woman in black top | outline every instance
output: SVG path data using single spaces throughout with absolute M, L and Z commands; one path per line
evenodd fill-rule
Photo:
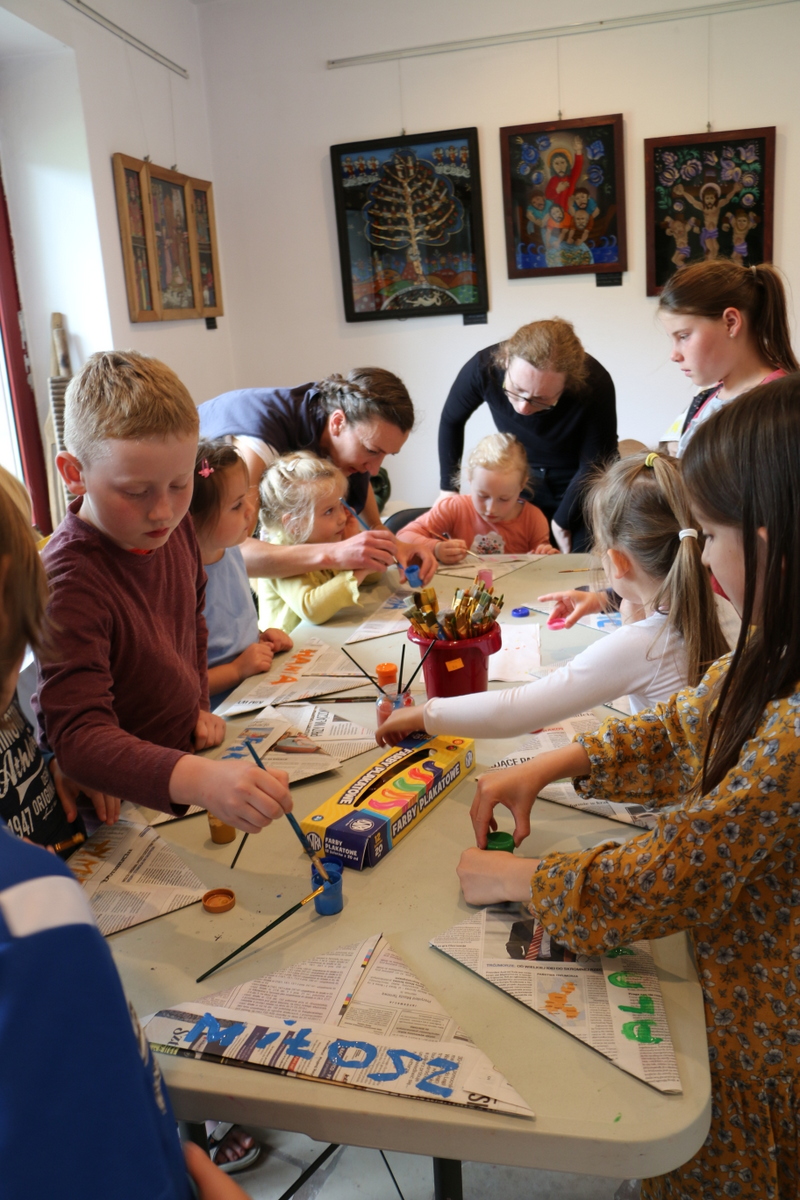
M 451 492 L 462 454 L 466 420 L 484 403 L 488 403 L 497 430 L 514 435 L 526 449 L 535 501 L 551 522 L 555 542 L 564 552 L 587 550 L 588 540 L 582 513 L 582 485 L 592 467 L 617 456 L 617 431 L 614 383 L 605 368 L 585 352 L 570 323 L 560 319 L 537 321 L 520 328 L 509 340 L 480 351 L 463 366 L 451 389 L 441 415 L 439 430 L 440 487 Z

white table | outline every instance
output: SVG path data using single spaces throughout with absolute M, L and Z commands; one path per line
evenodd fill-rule
M 702 997 L 685 934 L 677 934 L 653 944 L 684 1094 L 665 1096 L 618 1070 L 611 1063 L 430 947 L 428 939 L 466 917 L 471 910 L 462 899 L 454 871 L 461 849 L 475 843 L 469 816 L 476 775 L 513 746 L 513 741 L 477 741 L 477 769 L 373 870 L 345 872 L 345 907 L 339 916 L 322 918 L 304 909 L 201 986 L 194 978 L 309 891 L 309 865 L 286 821 L 250 838 L 234 871 L 228 869 L 237 845 L 213 846 L 203 816 L 159 828 L 208 886 L 234 886 L 238 902 L 230 913 L 211 917 L 198 904 L 109 939 L 127 991 L 140 1015 L 203 995 L 380 932 L 533 1108 L 533 1121 L 430 1104 L 175 1057 L 159 1058 L 177 1116 L 192 1123 L 211 1118 L 302 1132 L 315 1139 L 427 1155 L 437 1160 L 437 1196 L 460 1198 L 460 1160 L 623 1177 L 655 1176 L 686 1162 L 702 1144 L 710 1123 L 710 1085 Z M 633 834 L 625 826 L 539 800 L 534 807 L 532 835 L 520 852 L 533 856 L 591 846 L 603 836 Z M 511 608 L 544 592 L 589 582 L 593 576 L 558 572 L 587 563 L 583 555 L 538 560 L 498 582 L 507 599 L 502 619 L 511 622 Z M 374 752 L 345 762 L 337 776 L 306 781 L 292 788 L 296 814 L 304 816 L 378 755 Z M 387 589 L 379 584 L 361 609 L 349 609 L 321 628 L 303 625 L 294 634 L 296 645 L 313 632 L 341 644 L 359 619 L 386 596 Z M 577 626 L 571 632 L 542 630 L 543 662 L 562 658 L 602 634 Z M 369 669 L 382 660 L 399 661 L 402 634 L 349 647 Z M 341 714 L 374 729 L 374 703 L 341 705 Z M 439 577 L 438 590 L 446 597 L 455 581 Z M 511 829 L 511 815 L 499 809 L 499 826 Z M 417 652 L 408 644 L 406 661 L 417 661 Z

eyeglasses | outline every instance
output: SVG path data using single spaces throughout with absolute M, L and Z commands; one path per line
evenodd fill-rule
M 523 396 L 511 390 L 505 386 L 505 379 L 502 389 L 507 398 L 512 402 L 516 401 L 523 404 L 527 404 L 539 409 L 549 409 L 555 407 L 559 400 L 561 393 L 553 399 L 548 401 L 544 401 L 531 397 Z

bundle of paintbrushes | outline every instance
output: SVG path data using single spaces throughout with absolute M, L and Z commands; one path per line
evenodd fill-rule
M 445 640 L 460 640 L 483 635 L 494 624 L 503 606 L 503 596 L 495 597 L 493 587 L 487 590 L 479 575 L 471 587 L 463 589 L 456 588 L 451 607 L 439 609 L 435 588 L 427 587 L 413 593 L 413 599 L 403 611 L 415 632 L 425 638 Z

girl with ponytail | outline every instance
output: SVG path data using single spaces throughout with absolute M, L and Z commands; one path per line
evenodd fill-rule
M 684 482 L 705 536 L 704 560 L 725 588 L 742 620 L 735 652 L 714 663 L 698 688 L 689 688 L 647 713 L 607 721 L 599 730 L 525 763 L 526 787 L 532 796 L 552 782 L 570 775 L 580 791 L 602 798 L 645 804 L 657 813 L 652 831 L 634 836 L 623 847 L 607 842 L 576 853 L 552 853 L 541 859 L 471 848 L 463 853 L 458 871 L 468 904 L 523 900 L 553 938 L 574 953 L 597 956 L 637 941 L 688 932 L 703 988 L 711 1084 L 711 1123 L 707 1138 L 689 1161 L 664 1175 L 642 1181 L 642 1200 L 684 1200 L 717 1197 L 776 1200 L 797 1196 L 800 1177 L 800 992 L 800 887 L 798 883 L 798 820 L 800 810 L 800 373 L 749 391 L 702 424 L 689 444 L 683 464 Z M 509 770 L 482 776 L 471 814 L 479 845 L 484 845 L 494 803 L 517 806 Z M 506 791 L 498 798 L 495 785 L 505 775 Z
M 767 263 L 747 268 L 731 260 L 722 258 L 690 265 L 676 272 L 666 284 L 659 299 L 659 315 L 673 344 L 671 358 L 700 390 L 688 410 L 678 445 L 678 455 L 682 455 L 699 424 L 743 392 L 798 370 L 798 362 L 791 347 L 785 291 L 779 272 Z
M 424 706 L 393 713 L 376 733 L 380 744 L 395 744 L 413 729 L 463 736 L 510 737 L 552 724 L 607 701 L 610 696 L 629 695 L 633 711 L 651 707 L 688 685 L 696 685 L 710 664 L 729 649 L 717 617 L 717 606 L 731 607 L 724 601 L 715 601 L 702 559 L 698 527 L 682 483 L 678 461 L 651 453 L 625 457 L 597 474 L 587 505 L 595 541 L 611 586 L 633 606 L 644 610 L 644 618 L 599 639 L 570 662 L 538 681 L 516 688 L 445 699 L 430 699 Z M 528 811 L 536 796 L 530 793 Z

